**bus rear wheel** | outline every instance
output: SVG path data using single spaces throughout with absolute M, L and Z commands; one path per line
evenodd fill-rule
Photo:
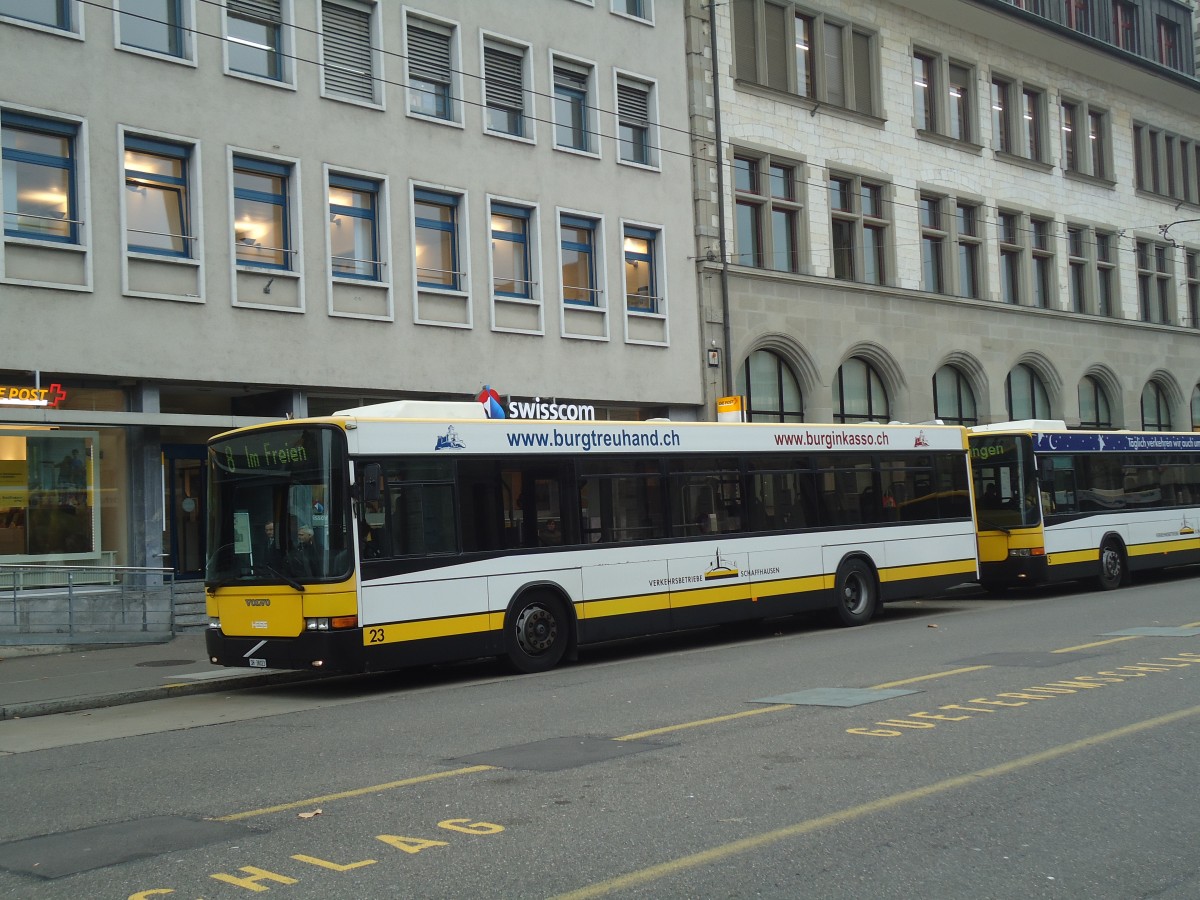
M 836 600 L 835 613 L 840 624 L 847 626 L 856 626 L 866 624 L 873 616 L 877 608 L 879 597 L 878 584 L 870 567 L 860 559 L 848 559 L 840 565 L 836 578 Z
M 562 659 L 567 648 L 569 627 L 561 602 L 543 593 L 530 595 L 519 600 L 509 612 L 506 622 L 506 655 L 511 666 L 521 673 L 533 673 L 546 671 L 556 666 Z
M 1118 541 L 1110 538 L 1104 541 L 1101 546 L 1099 556 L 1099 574 L 1097 578 L 1098 586 L 1103 590 L 1113 590 L 1125 584 L 1128 579 L 1128 572 L 1126 558 L 1122 548 Z

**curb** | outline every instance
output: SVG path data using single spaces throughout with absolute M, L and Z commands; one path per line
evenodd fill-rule
M 236 690 L 317 679 L 321 676 L 301 671 L 277 671 L 252 675 L 233 675 L 227 678 L 190 683 L 180 683 L 101 694 L 11 704 L 0 707 L 0 721 L 12 720 L 125 705 L 175 697 Z

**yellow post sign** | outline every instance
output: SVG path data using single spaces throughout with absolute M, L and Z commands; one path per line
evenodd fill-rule
M 731 396 L 729 397 L 722 397 L 717 399 L 717 422 L 743 422 L 743 398 L 740 396 Z

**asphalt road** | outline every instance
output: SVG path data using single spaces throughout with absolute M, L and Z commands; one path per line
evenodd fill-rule
M 1105 594 L 1070 587 L 990 600 L 970 593 L 892 606 L 866 628 L 842 630 L 804 619 L 605 647 L 544 675 L 514 676 L 486 663 L 167 700 L 0 724 L 0 898 L 376 898 L 495 897 L 1050 898 L 1194 898 L 1200 896 L 1195 750 L 1200 732 L 1200 581 L 1192 571 Z

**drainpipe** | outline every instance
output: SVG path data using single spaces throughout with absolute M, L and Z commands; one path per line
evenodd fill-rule
M 729 269 L 726 230 L 723 143 L 716 28 L 716 0 L 708 0 L 708 7 L 710 23 L 710 50 L 713 87 L 715 151 L 717 182 L 718 234 L 721 269 L 720 274 L 721 303 L 723 326 L 724 362 L 723 367 L 725 396 L 733 396 L 734 382 L 732 370 L 729 289 Z

